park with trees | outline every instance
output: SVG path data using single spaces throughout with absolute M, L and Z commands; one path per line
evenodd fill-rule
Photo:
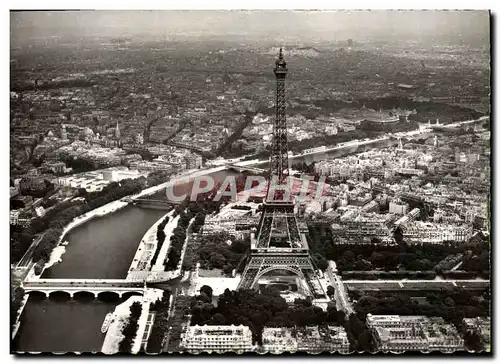
M 488 290 L 480 291 L 473 291 L 457 288 L 453 289 L 443 289 L 439 291 L 427 291 L 419 290 L 418 292 L 398 291 L 368 291 L 352 290 L 349 295 L 355 303 L 354 308 L 358 317 L 363 320 L 368 313 L 376 315 L 419 315 L 441 317 L 446 321 L 459 326 L 464 318 L 471 317 L 490 317 L 490 294 Z
M 17 225 L 10 225 L 10 241 L 11 263 L 18 262 L 22 257 L 31 244 L 34 238 L 34 236 L 31 229 L 19 229 Z
M 313 305 L 310 299 L 297 299 L 293 304 L 289 304 L 282 298 L 277 290 L 271 287 L 266 287 L 260 291 L 250 290 L 231 291 L 227 289 L 218 297 L 217 306 L 212 305 L 211 288 L 205 285 L 200 291 L 200 295 L 192 297 L 190 305 L 191 319 L 191 325 L 232 325 L 244 325 L 249 326 L 253 334 L 253 342 L 262 344 L 262 331 L 264 327 L 301 327 L 311 325 L 342 325 L 346 330 L 353 350 L 371 350 L 371 337 L 363 321 L 353 315 L 346 319 L 344 312 L 337 311 L 334 305 L 328 307 L 326 312 L 320 308 Z
M 190 228 L 194 236 L 190 241 L 186 248 L 182 269 L 186 270 L 190 270 L 194 268 L 197 262 L 201 263 L 202 268 L 208 269 L 219 268 L 230 274 L 240 261 L 247 248 L 248 243 L 231 237 L 227 234 L 201 235 L 200 233 L 207 215 L 217 213 L 224 202 L 222 199 L 218 201 L 214 201 L 215 194 L 214 190 L 204 194 L 200 194 L 197 201 L 191 201 L 185 200 L 180 205 L 175 208 L 174 216 L 180 215 L 177 227 L 174 230 L 170 242 L 171 245 L 165 262 L 166 270 L 176 269 L 178 264 L 188 231 L 189 222 L 192 221 Z M 210 257 L 205 255 L 214 253 L 210 264 Z M 229 239 L 232 243 L 230 247 L 226 243 Z
M 146 348 L 147 352 L 152 353 L 157 353 L 161 352 L 166 333 L 168 332 L 168 322 L 169 306 L 171 294 L 169 290 L 164 290 L 162 299 L 155 302 L 151 304 L 150 308 L 150 312 L 154 312 L 155 316 L 153 324 Z
M 429 244 L 418 244 L 410 245 L 403 242 L 390 246 L 378 244 L 337 244 L 328 224 L 309 224 L 309 242 L 310 253 L 317 265 L 321 268 L 325 266 L 324 260 L 334 260 L 340 273 L 353 277 L 353 272 L 366 272 L 362 274 L 357 273 L 356 277 L 362 279 L 391 278 L 423 278 L 432 279 L 438 274 L 450 274 L 449 270 L 443 269 L 443 263 L 450 255 L 463 254 L 463 262 L 461 270 L 468 277 L 482 276 L 486 278 L 489 274 L 489 242 L 486 237 L 478 238 L 467 243 L 445 242 L 439 245 Z
M 167 256 L 164 261 L 165 271 L 175 270 L 179 264 L 183 248 L 186 240 L 187 232 L 188 227 L 190 222 L 194 217 L 196 213 L 194 208 L 192 204 L 183 210 L 178 208 L 177 207 L 173 215 L 180 215 L 177 225 L 173 230 L 173 234 L 170 238 L 170 245 L 169 250 Z
M 226 275 L 231 275 L 233 270 L 241 266 L 242 259 L 245 257 L 250 247 L 250 243 L 249 239 L 237 239 L 226 232 L 220 232 L 209 235 L 204 235 L 198 238 L 197 247 L 194 258 L 196 262 L 200 263 L 200 267 L 203 269 L 220 269 Z

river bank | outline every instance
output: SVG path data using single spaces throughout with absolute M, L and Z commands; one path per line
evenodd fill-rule
M 64 237 L 75 228 L 95 218 L 102 217 L 108 214 L 115 212 L 128 206 L 129 202 L 135 199 L 154 194 L 177 183 L 185 181 L 188 179 L 207 174 L 218 172 L 224 170 L 225 166 L 213 168 L 206 170 L 191 170 L 159 185 L 150 187 L 143 190 L 139 193 L 119 200 L 114 201 L 95 209 L 73 219 L 63 230 L 60 236 L 58 243 L 51 253 L 49 260 L 45 264 L 41 271 L 39 276 L 41 277 L 46 269 L 50 268 L 55 264 L 62 262 L 63 256 L 66 252 L 66 246 L 71 242 L 67 241 L 63 241 Z
M 44 270 L 42 279 L 59 278 L 116 279 L 125 279 L 136 254 L 139 243 L 147 231 L 166 212 L 153 209 L 144 209 L 130 204 L 114 212 L 91 220 L 74 228 L 64 238 L 58 249 L 65 248 L 66 251 L 58 263 Z M 70 242 L 67 246 L 63 245 L 66 241 Z
M 14 339 L 19 329 L 21 322 L 20 323 L 20 318 L 25 307 L 27 303 L 29 298 L 29 294 L 25 294 L 23 298 L 23 300 L 19 309 L 18 308 L 15 324 L 12 333 L 11 338 Z
M 151 269 L 152 258 L 158 246 L 157 235 L 157 228 L 164 219 L 173 215 L 174 209 L 165 214 L 152 225 L 144 235 L 139 244 L 136 254 L 127 274 L 127 279 L 132 280 L 144 280 L 148 276 Z M 170 237 L 172 229 L 170 223 L 165 225 L 164 230 L 166 236 L 164 244 L 169 244 L 166 240 Z M 158 260 L 162 258 L 160 253 L 158 257 Z
M 105 216 L 105 215 L 119 210 L 127 206 L 129 203 L 119 200 L 118 201 L 114 201 L 79 216 L 71 221 L 64 229 L 59 239 L 58 245 L 54 249 L 51 254 L 49 259 L 44 266 L 39 276 L 41 277 L 45 269 L 49 268 L 55 264 L 62 261 L 62 257 L 66 251 L 66 247 L 69 243 L 69 241 L 63 241 L 63 239 L 70 231 L 79 226 L 95 218 Z
M 156 250 L 158 245 L 157 236 L 158 227 L 165 218 L 172 215 L 174 211 L 173 210 L 168 212 L 157 220 L 146 232 L 142 238 L 136 253 L 128 271 L 127 275 L 127 279 L 132 278 L 141 272 L 148 271 L 150 268 L 151 261 Z
M 130 314 L 130 307 L 135 302 L 141 303 L 142 309 L 138 322 L 138 328 L 132 346 L 132 353 L 135 354 L 139 352 L 141 348 L 142 339 L 144 334 L 151 304 L 163 297 L 163 290 L 155 289 L 147 289 L 143 296 L 132 296 L 126 301 L 117 306 L 113 312 L 114 319 L 110 324 L 103 343 L 101 351 L 105 354 L 115 354 L 119 352 L 119 344 L 124 337 L 122 331 L 128 321 Z
M 167 223 L 164 230 L 165 236 L 164 241 L 162 245 L 156 261 L 154 265 L 151 269 L 152 272 L 165 272 L 165 267 L 164 263 L 170 248 L 170 241 L 173 234 L 174 229 L 177 227 L 179 219 L 180 219 L 180 215 L 177 215 Z
M 136 207 L 126 201 L 115 201 L 76 218 L 65 227 L 58 249 L 65 250 L 62 260 L 55 251 L 51 264 L 60 261 L 44 270 L 42 279 L 125 279 L 137 252 L 138 244 L 152 227 L 156 223 L 165 215 L 165 211 Z M 99 300 L 86 301 L 82 300 L 59 300 L 55 298 L 43 299 L 31 295 L 25 306 L 13 348 L 17 351 L 44 352 L 99 352 L 102 348 L 105 335 L 101 333 L 100 329 L 106 314 L 113 311 L 118 303 Z M 161 276 L 151 278 L 155 281 L 163 281 L 179 276 L 179 280 L 163 286 L 159 284 L 158 288 L 169 289 L 173 286 L 185 286 L 188 282 L 181 282 L 180 271 L 162 272 L 166 279 Z M 143 192 L 148 194 L 160 190 L 168 184 L 179 182 L 170 181 Z M 211 173 L 213 170 L 195 171 L 197 175 Z M 79 332 L 74 332 L 76 324 Z M 223 171 L 226 167 L 215 169 Z
M 380 138 L 371 138 L 367 140 L 355 141 L 349 141 L 328 146 L 320 146 L 313 151 L 300 153 L 289 156 L 289 162 L 290 166 L 296 165 L 303 162 L 308 164 L 325 159 L 326 157 L 333 158 L 343 157 L 347 155 L 362 152 L 375 147 L 375 148 L 398 144 L 398 138 L 405 139 L 422 139 L 427 138 L 441 131 L 434 126 L 430 128 L 426 127 L 405 132 L 393 133 L 389 133 L 385 136 Z M 254 159 L 235 162 L 235 166 L 244 166 L 252 168 L 261 168 L 266 167 L 270 163 L 267 158 L 263 160 Z M 472 120 L 460 121 L 442 126 L 444 130 L 456 128 L 465 125 L 483 122 L 490 118 L 486 115 Z

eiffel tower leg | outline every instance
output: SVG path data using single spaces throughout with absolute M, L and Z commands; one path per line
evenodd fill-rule
M 252 289 L 254 286 L 262 265 L 264 258 L 258 257 L 252 257 L 247 265 L 240 281 L 237 288 L 238 290 L 243 289 Z
M 252 257 L 245 270 L 237 289 L 253 289 L 261 277 L 265 274 L 274 270 L 286 270 L 296 275 L 304 285 L 302 285 L 305 294 L 316 298 L 323 297 L 325 295 L 318 280 L 312 263 L 309 257 L 292 257 L 284 255 L 285 256 Z

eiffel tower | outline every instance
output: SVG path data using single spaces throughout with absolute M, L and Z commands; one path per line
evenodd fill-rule
M 276 117 L 273 129 L 272 151 L 270 158 L 270 173 L 266 196 L 257 232 L 251 235 L 251 245 L 250 260 L 246 267 L 237 289 L 251 289 L 255 288 L 260 277 L 274 270 L 285 270 L 294 274 L 299 277 L 299 289 L 315 299 L 325 297 L 312 263 L 305 234 L 300 232 L 294 210 L 294 203 L 291 199 L 290 189 L 287 184 L 289 176 L 286 119 L 285 80 L 288 70 L 283 55 L 281 48 L 274 70 L 277 84 L 276 95 Z

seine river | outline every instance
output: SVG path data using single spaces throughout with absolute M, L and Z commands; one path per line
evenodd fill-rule
M 116 279 L 125 278 L 139 243 L 146 231 L 168 211 L 136 207 L 129 205 L 122 209 L 104 216 L 93 219 L 69 232 L 64 239 L 69 242 L 61 262 L 54 265 L 43 273 L 43 278 L 101 278 Z M 20 328 L 13 343 L 12 350 L 17 351 L 48 352 L 100 352 L 105 335 L 100 330 L 106 314 L 112 311 L 121 301 L 104 302 L 100 299 L 72 299 L 61 297 L 42 298 L 31 294 L 23 313 Z M 217 180 L 223 179 L 227 172 L 221 171 L 211 175 Z
M 13 344 L 13 350 L 17 351 L 40 352 L 100 352 L 105 335 L 100 332 L 101 326 L 107 313 L 113 311 L 119 301 L 107 302 L 96 299 L 92 300 L 58 299 L 53 298 L 47 299 L 31 296 L 22 314 L 22 322 Z
M 70 231 L 64 239 L 69 242 L 67 250 L 62 257 L 62 262 L 56 264 L 44 271 L 42 278 L 89 278 L 116 279 L 125 278 L 140 241 L 147 230 L 163 215 L 168 211 L 163 210 L 145 209 L 128 205 L 122 209 L 102 217 L 96 218 Z
M 166 211 L 128 206 L 113 213 L 92 220 L 72 230 L 65 237 L 69 244 L 61 262 L 53 266 L 42 275 L 49 278 L 107 278 L 112 279 L 125 278 L 139 242 L 144 234 Z M 20 328 L 15 340 L 13 349 L 20 351 L 80 351 L 85 352 L 100 351 L 104 338 L 100 329 L 106 314 L 112 311 L 120 301 L 105 302 L 99 299 L 40 298 L 32 295 L 24 309 Z

